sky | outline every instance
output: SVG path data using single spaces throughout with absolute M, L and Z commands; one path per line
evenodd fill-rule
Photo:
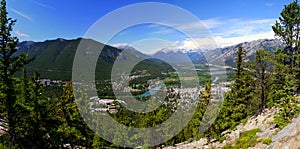
M 151 8 L 152 12 L 147 12 L 148 8 L 139 9 L 135 13 L 130 13 L 131 6 L 150 1 L 134 0 L 46 0 L 7 0 L 7 4 L 8 16 L 17 20 L 13 31 L 13 35 L 18 37 L 22 41 L 42 41 L 60 38 L 71 39 L 82 37 L 92 38 L 103 43 L 116 46 L 123 45 L 129 45 L 134 47 L 142 52 L 150 54 L 162 48 L 176 49 L 188 49 L 224 47 L 247 41 L 262 39 L 273 39 L 274 35 L 271 27 L 279 17 L 284 5 L 289 4 L 293 0 L 192 0 L 187 1 L 179 0 L 153 0 L 150 2 L 156 2 L 163 3 L 171 7 L 174 6 L 188 15 L 196 17 L 198 21 L 192 20 L 186 21 L 189 16 L 173 15 L 168 15 L 170 10 L 168 8 L 162 9 Z M 120 28 L 120 24 L 125 24 L 140 17 L 156 19 L 162 16 L 168 16 L 162 21 L 153 23 L 151 21 Z M 106 26 L 91 34 L 91 29 L 99 21 Z M 113 18 L 111 14 L 117 14 L 121 8 L 126 8 L 129 12 L 127 13 L 121 13 Z M 103 22 L 105 17 L 110 17 L 113 22 Z M 174 24 L 173 19 L 180 23 Z M 111 35 L 112 31 L 115 34 Z M 204 38 L 203 34 L 207 35 Z M 111 36 L 104 36 L 109 34 Z

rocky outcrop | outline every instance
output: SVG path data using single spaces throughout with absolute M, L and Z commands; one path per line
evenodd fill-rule
M 274 117 L 278 111 L 278 108 L 266 109 L 259 115 L 250 117 L 245 124 L 241 124 L 237 126 L 235 130 L 222 132 L 222 135 L 226 136 L 226 139 L 222 142 L 215 140 L 208 141 L 205 137 L 197 141 L 186 144 L 178 144 L 171 147 L 166 147 L 169 149 L 179 148 L 180 149 L 200 149 L 221 148 L 225 146 L 225 145 L 229 143 L 234 145 L 236 140 L 240 137 L 240 133 L 258 128 L 263 131 L 256 133 L 257 137 L 257 141 L 258 140 L 269 138 L 273 139 L 272 140 L 271 144 L 268 145 L 260 142 L 253 147 L 249 147 L 252 149 L 267 149 L 265 148 L 272 149 L 300 149 L 300 117 L 293 119 L 292 123 L 280 130 L 276 126 L 276 124 L 270 124 L 274 119 Z
M 221 134 L 226 136 L 226 140 L 220 143 L 221 142 L 217 142 L 210 144 L 211 149 L 212 148 L 221 148 L 227 144 L 227 143 L 234 144 L 235 144 L 235 140 L 239 138 L 240 137 L 240 133 L 243 132 L 255 129 L 259 129 L 263 131 L 257 133 L 258 139 L 269 138 L 274 135 L 275 135 L 278 130 L 278 129 L 275 124 L 270 124 L 274 119 L 274 117 L 278 109 L 274 108 L 270 109 L 266 109 L 260 114 L 259 115 L 250 117 L 245 124 L 242 124 L 242 123 L 237 126 L 235 130 L 231 131 L 224 132 Z M 262 143 L 258 143 L 254 148 L 263 148 L 267 147 L 267 145 Z
M 296 149 L 300 148 L 300 115 L 298 118 L 294 119 L 293 119 L 292 123 L 287 126 L 281 130 L 275 135 L 272 138 L 272 142 L 268 148 L 269 149 Z

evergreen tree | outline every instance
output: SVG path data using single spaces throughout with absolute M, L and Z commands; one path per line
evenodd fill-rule
M 204 104 L 206 107 L 210 101 L 211 89 L 211 82 L 207 82 L 204 86 L 204 91 L 201 91 L 200 93 L 200 97 L 201 97 L 199 102 L 201 103 L 199 104 Z
M 26 54 L 23 54 L 16 56 L 14 54 L 17 50 L 18 39 L 16 37 L 12 37 L 11 32 L 12 28 L 16 21 L 11 19 L 12 18 L 7 18 L 6 1 L 2 0 L 0 8 L 0 79 L 1 89 L 0 87 L 1 99 L 0 97 L 1 111 L 2 112 L 1 119 L 8 121 L 7 131 L 9 135 L 9 139 L 12 144 L 17 142 L 16 126 L 17 120 L 17 111 L 15 106 L 17 98 L 17 91 L 15 90 L 16 84 L 16 80 L 14 76 L 16 72 L 26 65 L 26 64 L 30 62 L 26 60 L 27 56 Z
M 26 72 L 23 68 L 23 76 L 21 82 L 18 86 L 22 92 L 17 96 L 17 102 L 15 106 L 17 111 L 16 132 L 18 135 L 15 137 L 18 139 L 17 146 L 20 148 L 49 148 L 53 142 L 49 139 L 56 135 L 51 131 L 51 127 L 58 127 L 52 119 L 51 121 L 51 115 L 53 111 L 48 108 L 53 106 L 47 98 L 43 97 L 44 89 L 39 81 L 40 80 L 39 73 L 35 72 L 33 77 L 28 80 L 26 78 Z
M 231 91 L 227 92 L 224 98 L 224 101 L 219 114 L 217 118 L 205 135 L 211 137 L 219 137 L 222 132 L 228 129 L 232 129 L 236 126 L 243 120 L 252 115 L 256 112 L 257 108 L 256 104 L 253 99 L 254 93 L 254 79 L 249 70 L 246 66 L 247 66 L 246 61 L 246 53 L 241 46 L 238 50 L 236 60 L 236 65 L 234 77 L 235 81 L 231 87 Z
M 275 53 L 275 59 L 274 76 L 273 80 L 272 89 L 270 96 L 272 100 L 277 106 L 281 108 L 281 111 L 277 117 L 275 117 L 275 122 L 281 127 L 285 126 L 291 119 L 299 114 L 299 107 L 297 106 L 298 102 L 295 96 L 299 90 L 299 80 L 300 76 L 299 72 L 300 68 L 299 58 L 300 54 L 299 52 L 300 36 L 300 6 L 296 0 L 291 3 L 285 6 L 281 13 L 281 15 L 279 18 L 279 23 L 277 20 L 274 26 L 272 26 L 274 32 L 276 36 L 280 38 L 283 42 L 285 47 L 282 49 L 278 49 Z
M 254 85 L 254 79 L 251 73 L 247 67 L 246 58 L 246 53 L 243 49 L 241 46 L 238 50 L 236 60 L 236 67 L 234 77 L 235 81 L 233 85 L 231 87 L 231 97 L 228 98 L 232 100 L 234 100 L 230 103 L 233 104 L 233 110 L 237 110 L 231 115 L 238 121 L 245 118 L 249 115 L 253 114 L 254 111 L 256 107 L 252 101 L 253 97 Z
M 287 72 L 286 73 L 294 75 L 299 80 L 291 82 L 294 87 L 296 92 L 296 87 L 299 87 L 299 81 L 300 75 L 299 73 L 300 69 L 300 65 L 299 61 L 300 57 L 300 52 L 299 48 L 300 42 L 300 5 L 298 4 L 298 0 L 294 0 L 293 2 L 289 4 L 284 6 L 284 8 L 281 13 L 279 19 L 279 21 L 276 21 L 275 25 L 271 26 L 275 34 L 285 44 L 285 48 L 281 50 L 284 57 L 283 57 L 282 61 L 285 66 L 289 68 Z
M 260 49 L 256 51 L 255 59 L 249 63 L 249 68 L 252 74 L 255 78 L 256 93 L 258 93 L 258 96 L 260 100 L 259 108 L 259 112 L 262 112 L 263 109 L 265 109 L 268 101 L 268 95 L 270 90 L 271 84 L 271 78 L 273 74 L 273 64 L 271 61 L 271 54 L 267 51 Z
M 70 82 L 71 83 L 66 83 L 63 89 L 63 93 L 59 100 L 58 99 L 57 108 L 57 117 L 58 115 L 60 122 L 61 120 L 61 124 L 62 125 L 58 126 L 57 132 L 60 134 L 64 144 L 70 144 L 70 147 L 74 149 L 75 145 L 80 146 L 88 147 L 92 146 L 92 143 L 94 135 L 90 129 L 88 127 L 82 118 L 77 108 L 72 88 L 72 83 Z
M 43 89 L 43 88 L 39 81 L 40 79 L 40 74 L 37 72 L 35 72 L 33 77 L 30 79 L 29 83 L 29 87 L 30 101 L 27 101 L 27 104 L 32 108 L 30 112 L 30 117 L 26 120 L 28 120 L 28 127 L 32 127 L 28 130 L 29 136 L 33 139 L 30 141 L 34 141 L 30 146 L 30 147 L 35 148 L 43 148 L 47 147 L 48 143 L 47 144 L 47 139 L 49 139 L 49 134 L 48 136 L 49 129 L 47 129 L 47 124 L 48 126 L 47 120 L 49 117 L 48 115 L 50 111 L 47 111 L 48 100 L 42 97 Z

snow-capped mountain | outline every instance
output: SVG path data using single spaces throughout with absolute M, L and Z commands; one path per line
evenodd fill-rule
M 204 53 L 199 49 L 190 50 L 182 49 L 177 49 L 175 50 L 171 49 L 167 49 L 165 48 L 157 52 L 153 55 L 152 56 L 156 58 L 163 59 L 167 61 L 172 61 L 174 63 L 185 63 L 189 62 L 189 60 L 192 62 L 195 63 L 202 60 L 204 57 Z M 189 59 L 188 61 L 186 58 L 190 58 Z
M 282 42 L 276 39 L 263 39 L 254 41 L 248 42 L 246 42 L 235 45 L 222 48 L 219 48 L 211 50 L 207 50 L 193 49 L 194 50 L 178 49 L 175 50 L 171 49 L 163 49 L 157 52 L 152 56 L 172 61 L 175 63 L 182 63 L 187 62 L 182 60 L 183 55 L 184 56 L 188 56 L 191 61 L 198 64 L 205 63 L 208 61 L 212 62 L 215 61 L 220 60 L 226 63 L 225 64 L 225 65 L 234 66 L 235 64 L 234 60 L 237 54 L 237 51 L 239 47 L 243 47 L 243 48 L 246 52 L 247 57 L 251 59 L 252 58 L 253 58 L 255 54 L 258 49 L 263 49 L 268 51 L 273 52 L 278 48 L 283 47 L 283 46 Z
M 196 64 L 201 64 L 209 62 L 217 61 L 221 61 L 225 63 L 225 65 L 231 66 L 235 66 L 234 60 L 237 54 L 238 47 L 242 47 L 246 52 L 247 57 L 251 59 L 253 58 L 255 54 L 258 49 L 263 49 L 268 51 L 273 52 L 278 48 L 283 47 L 283 43 L 277 39 L 261 39 L 253 41 L 249 42 L 246 42 L 227 47 L 210 50 L 196 49 L 173 49 L 163 48 L 152 55 L 143 54 L 143 53 L 139 51 L 134 48 L 127 45 L 120 45 L 115 47 L 122 50 L 123 50 L 135 55 L 136 57 L 143 58 L 155 58 L 163 60 L 169 63 L 185 63 L 192 62 Z

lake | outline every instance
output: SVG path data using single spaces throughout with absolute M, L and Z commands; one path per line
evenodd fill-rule
M 161 89 L 161 86 L 156 86 L 155 88 L 148 90 L 150 91 L 144 92 L 144 93 L 140 95 L 137 95 L 134 97 L 139 98 L 148 97 L 154 95 L 157 91 Z

